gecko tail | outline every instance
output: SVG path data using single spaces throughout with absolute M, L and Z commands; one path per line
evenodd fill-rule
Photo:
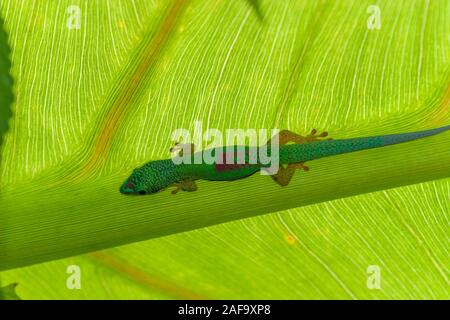
M 402 143 L 431 136 L 439 134 L 446 131 L 450 131 L 450 125 L 442 127 L 423 131 L 406 133 L 396 134 L 384 135 L 379 137 L 381 145 L 385 146 Z
M 395 134 L 356 138 L 337 140 L 330 140 L 310 143 L 306 144 L 286 145 L 281 151 L 281 163 L 295 163 L 308 161 L 325 157 L 358 151 L 398 144 L 423 138 L 435 135 L 450 130 L 450 125 L 442 127 L 423 131 L 416 132 Z

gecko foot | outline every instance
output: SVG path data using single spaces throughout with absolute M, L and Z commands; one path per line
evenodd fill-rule
M 308 172 L 310 169 L 310 168 L 302 163 L 296 163 L 298 164 L 293 164 L 295 169 L 300 169 L 306 171 L 304 172 Z
M 327 131 L 325 131 L 319 134 L 316 134 L 319 132 L 315 129 L 314 128 L 306 138 L 309 141 L 307 142 L 319 141 L 323 140 L 320 138 L 325 138 L 329 135 Z M 329 140 L 333 140 L 330 138 L 326 139 Z
M 279 145 L 284 145 L 291 142 L 298 144 L 307 143 L 317 141 L 321 141 L 328 136 L 328 132 L 323 132 L 319 134 L 317 134 L 317 130 L 313 129 L 309 135 L 305 136 L 298 134 L 288 130 L 281 130 L 278 134 L 278 140 Z M 269 145 L 272 139 L 271 139 L 266 143 Z M 331 138 L 329 138 L 325 140 L 331 140 Z
M 170 192 L 173 194 L 174 194 L 178 193 L 181 190 L 190 192 L 195 191 L 197 190 L 197 186 L 195 182 L 195 180 L 191 179 L 184 179 L 186 180 L 182 180 L 174 184 L 174 185 L 176 188 Z
M 279 169 L 278 173 L 270 177 L 278 184 L 283 187 L 288 185 L 290 182 L 294 174 L 297 169 L 303 170 L 306 172 L 310 170 L 310 168 L 302 163 L 293 163 L 288 165 L 285 167 L 281 166 Z

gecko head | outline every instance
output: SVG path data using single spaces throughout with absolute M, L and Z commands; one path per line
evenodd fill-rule
M 144 195 L 151 192 L 148 191 L 148 185 L 144 184 L 144 180 L 141 173 L 140 174 L 139 170 L 134 170 L 132 174 L 124 181 L 120 188 L 120 192 L 123 194 L 133 194 Z
M 166 175 L 167 173 L 167 169 L 162 167 L 163 163 L 159 161 L 154 161 L 147 164 L 142 167 L 135 169 L 132 173 L 123 183 L 120 188 L 120 192 L 123 194 L 129 195 L 133 194 L 138 195 L 142 195 L 155 193 L 161 191 L 171 183 Z
M 120 188 L 120 192 L 123 194 L 139 194 L 139 185 L 136 184 L 135 179 L 133 179 L 133 175 L 132 175 L 124 181 Z M 145 189 L 142 189 L 141 193 L 144 194 L 146 193 Z

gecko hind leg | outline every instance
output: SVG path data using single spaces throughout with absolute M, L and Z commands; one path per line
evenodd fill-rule
M 314 129 L 306 137 L 288 130 L 281 130 L 278 134 L 279 141 L 279 145 L 284 145 L 290 142 L 299 144 L 308 143 L 316 141 L 320 141 L 328 136 L 328 132 L 324 132 L 317 134 L 318 130 Z M 286 166 L 280 166 L 279 170 L 277 174 L 271 176 L 274 181 L 281 186 L 287 186 L 290 182 L 295 172 L 295 170 L 300 169 L 306 171 L 310 170 L 308 166 L 304 165 L 304 163 L 293 163 Z M 270 144 L 271 139 L 267 142 Z
M 181 190 L 184 191 L 192 192 L 197 190 L 197 186 L 194 179 L 184 179 L 174 184 L 174 185 L 176 188 L 170 192 L 173 194 L 177 194 L 176 193 Z
M 288 164 L 286 167 L 280 166 L 279 170 L 277 174 L 271 176 L 274 181 L 278 184 L 283 187 L 288 185 L 290 182 L 294 174 L 297 169 L 301 169 L 305 171 L 309 171 L 309 167 L 306 166 L 302 163 L 291 163 L 293 164 Z
M 288 130 L 282 130 L 278 133 L 279 145 L 284 145 L 290 142 L 294 143 L 299 144 L 317 141 L 321 141 L 322 139 L 320 138 L 324 138 L 328 136 L 328 132 L 323 132 L 318 135 L 316 129 L 313 129 L 307 136 L 303 136 L 301 135 Z M 266 143 L 269 144 L 273 138 Z

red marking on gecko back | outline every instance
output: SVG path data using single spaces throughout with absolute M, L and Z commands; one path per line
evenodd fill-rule
M 216 171 L 227 171 L 244 168 L 245 167 L 250 167 L 255 165 L 253 164 L 215 164 L 215 167 Z
M 222 156 L 222 163 L 216 163 L 215 166 L 216 171 L 220 172 L 225 171 L 229 171 L 237 169 L 241 169 L 241 168 L 254 166 L 256 164 L 245 163 L 241 163 L 244 162 L 245 162 L 245 158 L 242 158 L 243 155 L 248 155 L 248 151 L 247 150 L 244 154 L 240 153 L 240 154 L 235 155 L 232 153 L 224 153 Z M 234 160 L 238 159 L 241 161 L 236 161 Z M 240 162 L 240 163 L 234 163 L 236 162 Z

